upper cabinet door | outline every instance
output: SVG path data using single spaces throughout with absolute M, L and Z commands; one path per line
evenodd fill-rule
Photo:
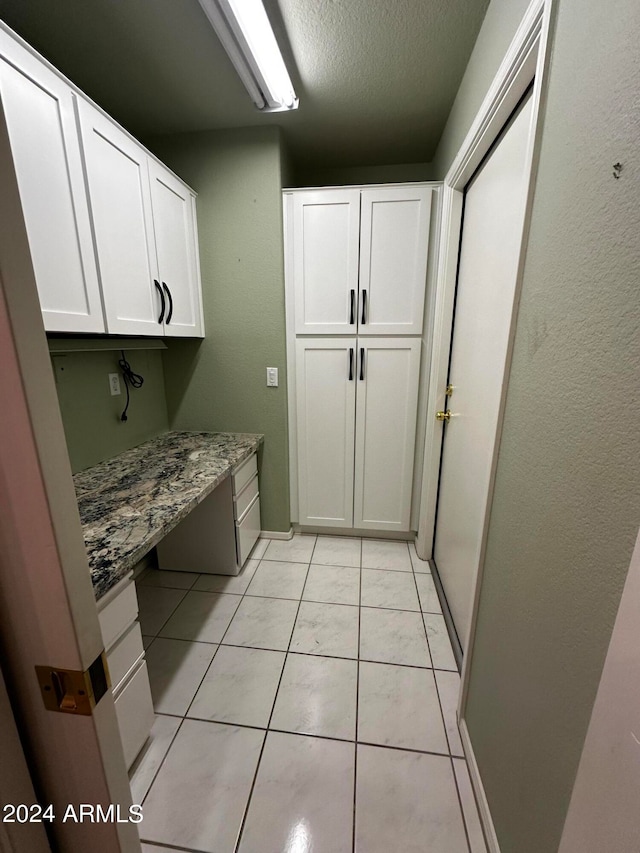
M 295 193 L 293 201 L 293 269 L 296 313 L 295 334 L 355 334 L 357 323 L 359 224 L 360 190 L 322 190 L 317 192 Z
M 0 32 L 0 97 L 6 120 L 45 327 L 47 331 L 100 333 L 105 330 L 78 138 L 75 123 L 72 92 L 68 86 L 38 60 L 4 33 Z
M 407 186 L 394 188 L 375 188 L 362 191 L 360 269 L 360 293 L 359 334 L 372 335 L 418 335 L 422 334 L 432 188 Z
M 163 332 L 168 336 L 204 337 L 204 327 L 203 323 L 194 194 L 168 170 L 150 158 L 149 167 L 155 240 L 160 283 L 167 301 Z
M 146 152 L 109 119 L 87 102 L 79 98 L 78 105 L 83 149 L 98 262 L 108 332 L 119 334 L 163 335 L 163 323 L 167 299 L 161 295 L 155 253 L 148 169 Z

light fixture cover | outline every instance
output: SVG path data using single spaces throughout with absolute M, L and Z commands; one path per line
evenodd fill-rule
M 297 109 L 298 101 L 263 4 L 261 0 L 199 0 L 201 5 L 240 77 L 256 106 L 262 111 L 279 111 Z

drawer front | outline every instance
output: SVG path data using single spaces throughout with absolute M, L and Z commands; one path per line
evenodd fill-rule
M 136 621 L 111 649 L 107 654 L 107 658 L 113 693 L 117 693 L 127 675 L 141 658 L 144 653 L 140 624 Z
M 154 720 L 154 713 L 146 663 L 144 659 L 117 697 L 114 702 L 123 748 L 126 765 L 129 769 L 148 737 Z
M 256 496 L 253 503 L 249 508 L 240 522 L 236 524 L 236 538 L 238 557 L 238 563 L 241 568 L 244 565 L 260 534 L 261 530 L 259 497 Z
M 239 495 L 243 488 L 257 473 L 257 456 L 254 452 L 251 457 L 243 463 L 232 474 L 233 495 Z
M 115 642 L 136 619 L 138 612 L 138 607 L 135 584 L 131 582 L 121 591 L 118 596 L 111 600 L 98 614 L 105 648 L 108 652 Z
M 252 480 L 248 483 L 237 497 L 234 497 L 234 516 L 236 521 L 240 521 L 246 511 L 258 494 L 258 477 L 257 473 Z

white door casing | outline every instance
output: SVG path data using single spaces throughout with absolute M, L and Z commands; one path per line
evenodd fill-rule
M 356 189 L 340 190 L 322 190 L 295 194 L 293 200 L 293 272 L 295 291 L 295 334 L 356 334 L 357 318 L 360 192 Z
M 6 120 L 45 327 L 47 331 L 99 333 L 105 330 L 80 150 L 76 129 L 72 91 L 62 80 L 4 32 L 0 31 L 0 99 Z
M 530 94 L 466 191 L 449 379 L 454 388 L 448 404 L 452 414 L 445 433 L 440 481 L 434 557 L 461 644 L 466 648 L 474 588 L 481 552 L 487 496 L 489 490 L 510 335 L 529 176 L 528 171 L 533 100 Z
M 299 338 L 296 342 L 296 374 L 299 516 L 300 524 L 336 527 L 351 527 L 353 523 L 354 445 L 354 427 L 356 396 L 356 338 Z
M 415 338 L 371 338 L 361 337 L 357 340 L 358 354 L 356 420 L 354 527 L 366 529 L 409 531 L 410 519 L 416 427 L 421 341 Z
M 379 187 L 362 190 L 358 331 L 359 335 L 420 335 L 422 331 L 432 195 L 433 190 L 429 187 L 409 185 L 405 187 Z

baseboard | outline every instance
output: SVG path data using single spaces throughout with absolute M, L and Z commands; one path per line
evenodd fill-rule
M 465 720 L 459 720 L 459 727 L 461 740 L 475 797 L 488 851 L 488 853 L 500 853 L 500 849 L 484 789 Z
M 294 532 L 324 535 L 354 537 L 359 537 L 371 539 L 380 538 L 414 542 L 416 534 L 412 531 L 402 532 L 382 530 L 363 529 L 353 528 L 338 528 L 303 525 L 296 523 L 294 526 Z
M 265 539 L 290 540 L 293 536 L 293 528 L 290 528 L 288 532 L 274 531 L 268 531 L 262 530 L 260 534 L 260 538 Z

